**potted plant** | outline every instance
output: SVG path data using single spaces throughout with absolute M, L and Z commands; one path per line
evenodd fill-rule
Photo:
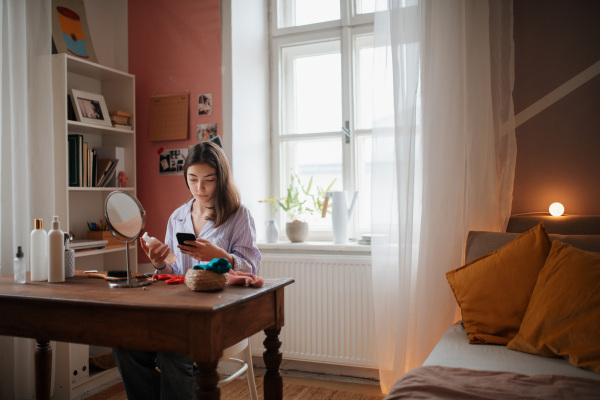
M 321 214 L 324 202 L 325 195 L 331 188 L 335 182 L 335 178 L 325 189 L 313 185 L 313 177 L 311 177 L 307 185 L 304 186 L 297 174 L 293 174 L 286 192 L 286 196 L 278 198 L 272 197 L 259 202 L 270 203 L 276 213 L 280 209 L 286 213 L 289 221 L 286 224 L 286 235 L 291 242 L 301 242 L 305 241 L 308 234 L 308 223 L 306 220 L 309 216 Z

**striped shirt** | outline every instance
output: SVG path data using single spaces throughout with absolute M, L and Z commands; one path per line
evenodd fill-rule
M 256 244 L 256 233 L 254 221 L 247 208 L 241 205 L 237 212 L 231 215 L 227 221 L 218 227 L 214 227 L 214 221 L 207 221 L 198 238 L 205 239 L 224 250 L 234 258 L 233 268 L 237 271 L 245 272 L 257 275 L 261 259 L 261 254 Z M 175 275 L 185 275 L 186 271 L 196 265 L 209 263 L 207 261 L 199 261 L 188 255 L 182 253 L 177 244 L 176 233 L 181 232 L 194 233 L 191 211 L 194 198 L 172 212 L 168 222 L 165 242 L 177 257 L 176 261 L 171 266 Z

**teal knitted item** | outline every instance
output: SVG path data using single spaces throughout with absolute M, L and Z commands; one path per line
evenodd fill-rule
M 231 265 L 226 258 L 216 258 L 212 260 L 207 264 L 198 264 L 193 267 L 194 270 L 206 270 L 221 274 L 227 273 L 231 269 Z

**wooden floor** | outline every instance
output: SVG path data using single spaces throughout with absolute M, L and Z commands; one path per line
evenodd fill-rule
M 370 382 L 369 380 L 352 378 L 343 376 L 320 374 L 292 371 L 282 371 L 283 379 L 285 383 L 325 388 L 374 396 L 382 396 L 378 382 Z M 80 398 L 87 400 L 104 400 L 112 397 L 124 389 L 119 384 L 121 380 L 117 380 L 102 388 L 96 393 Z M 258 369 L 255 372 L 257 379 L 261 379 L 264 374 L 264 370 Z

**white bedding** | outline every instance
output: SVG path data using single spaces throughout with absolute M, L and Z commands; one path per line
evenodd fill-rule
M 495 345 L 469 344 L 466 333 L 459 322 L 449 328 L 440 340 L 424 363 L 424 366 L 434 366 L 457 367 L 480 370 L 501 371 L 512 372 L 527 375 L 560 375 L 600 380 L 600 374 L 580 368 L 574 366 L 564 359 L 548 358 L 520 352 L 507 349 L 505 346 Z

